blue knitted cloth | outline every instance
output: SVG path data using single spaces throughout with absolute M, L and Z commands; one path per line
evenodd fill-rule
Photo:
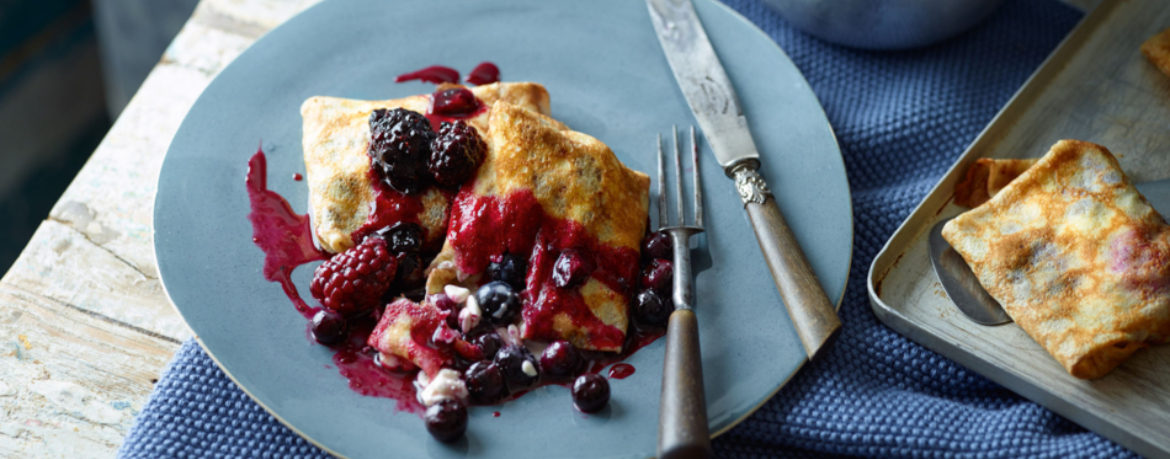
M 714 446 L 721 458 L 846 456 L 930 458 L 1125 457 L 1134 454 L 1028 401 L 953 362 L 919 346 L 880 324 L 871 311 L 865 289 L 865 276 L 873 257 L 899 224 L 980 131 L 1075 24 L 1081 14 L 1054 0 L 1010 0 L 983 25 L 957 38 L 923 50 L 882 54 L 841 48 L 801 35 L 757 0 L 725 0 L 732 7 L 757 24 L 785 49 L 816 91 L 839 138 L 852 192 L 855 228 L 854 255 L 841 316 L 845 329 L 827 357 L 803 369 L 777 396 L 747 420 L 715 441 Z M 118 456 L 129 458 L 186 457 L 328 457 L 270 416 L 233 384 L 193 340 L 176 354 L 126 439 Z

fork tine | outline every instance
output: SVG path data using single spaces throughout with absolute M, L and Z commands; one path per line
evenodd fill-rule
M 659 228 L 669 226 L 667 211 L 667 200 L 666 193 L 664 157 L 661 134 L 657 134 L 658 160 L 658 192 Z
M 701 229 L 703 228 L 702 189 L 699 166 L 698 145 L 696 139 L 696 131 L 693 125 L 690 128 L 690 138 L 692 151 L 694 198 L 694 204 L 695 226 Z
M 685 225 L 685 218 L 683 186 L 683 182 L 681 166 L 681 154 L 679 146 L 679 139 L 677 125 L 673 125 L 672 128 L 674 144 L 674 162 L 676 179 L 675 181 L 678 216 L 677 226 L 681 226 Z

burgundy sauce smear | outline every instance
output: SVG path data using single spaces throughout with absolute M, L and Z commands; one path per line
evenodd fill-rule
M 451 68 L 437 65 L 424 68 L 416 71 L 403 74 L 396 77 L 395 82 L 400 83 L 409 81 L 420 80 L 425 82 L 437 84 L 446 83 L 458 83 L 460 79 L 459 72 Z
M 465 82 L 475 85 L 484 85 L 499 82 L 499 69 L 494 63 L 488 62 L 483 62 L 473 69 L 471 73 L 466 77 Z
M 636 369 L 631 365 L 623 363 L 620 363 L 612 366 L 608 373 L 609 378 L 614 379 L 624 379 L 634 374 Z
M 291 273 L 297 266 L 313 261 L 326 259 L 326 255 L 317 249 L 313 243 L 312 232 L 308 216 L 295 213 L 287 201 L 280 195 L 267 189 L 267 173 L 266 158 L 262 150 L 258 150 L 250 159 L 246 182 L 252 212 L 248 215 L 253 227 L 253 241 L 266 254 L 263 272 L 266 280 L 280 283 L 286 294 L 305 318 L 311 317 L 312 310 L 301 298 L 291 279 Z
M 434 65 L 419 70 L 398 75 L 395 80 L 396 84 L 411 81 L 421 81 L 435 84 L 456 83 L 460 82 L 460 73 L 456 70 L 449 67 Z M 470 84 L 479 86 L 499 82 L 500 70 L 494 63 L 485 61 L 477 65 L 470 73 L 464 81 Z

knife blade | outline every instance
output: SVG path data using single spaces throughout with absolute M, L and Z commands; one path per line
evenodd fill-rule
M 840 320 L 781 213 L 763 177 L 759 174 L 760 158 L 734 88 L 709 39 L 690 0 L 646 0 L 654 27 L 672 71 L 685 98 L 717 159 L 727 175 L 733 179 L 780 295 L 809 358 L 813 359 L 830 344 L 840 329 Z

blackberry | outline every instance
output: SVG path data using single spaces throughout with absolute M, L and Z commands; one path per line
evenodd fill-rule
M 327 308 L 348 316 L 371 309 L 378 305 L 383 294 L 391 284 L 396 274 L 397 262 L 390 254 L 382 238 L 367 238 L 363 243 L 334 256 L 316 269 L 310 287 L 311 294 Z
M 426 168 L 426 164 L 430 157 L 430 145 L 435 136 L 429 120 L 419 113 L 399 108 L 390 110 L 376 109 L 370 114 L 370 138 L 368 152 L 378 173 L 390 187 L 405 194 L 417 194 L 426 188 L 429 178 Z
M 473 177 L 486 152 L 486 144 L 480 137 L 475 128 L 462 121 L 457 121 L 453 123 L 445 122 L 441 123 L 438 136 L 431 142 L 431 153 L 428 163 L 428 169 L 435 182 L 442 186 L 453 188 L 458 187 L 468 180 Z

